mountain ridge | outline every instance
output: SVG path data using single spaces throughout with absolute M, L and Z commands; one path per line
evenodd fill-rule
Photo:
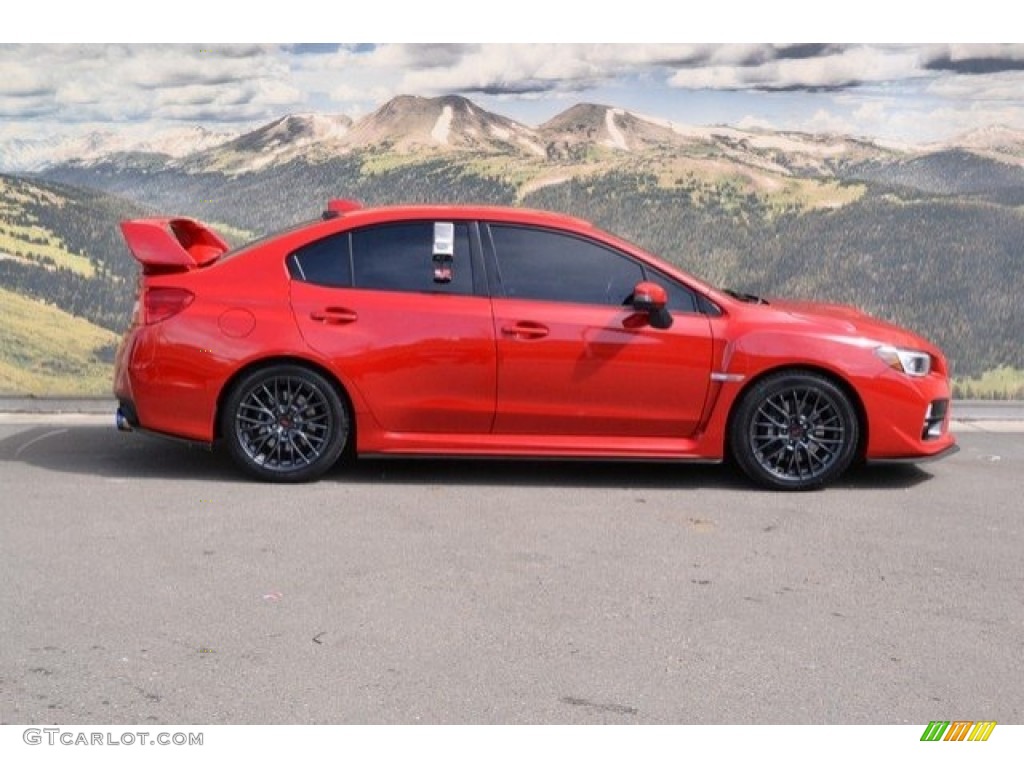
M 112 331 L 122 327 L 132 300 L 129 275 L 134 266 L 117 233 L 118 218 L 160 214 L 193 216 L 222 231 L 235 244 L 319 215 L 329 197 L 351 197 L 371 205 L 428 202 L 521 205 L 573 214 L 621 235 L 707 281 L 757 293 L 850 302 L 922 332 L 945 348 L 959 376 L 1009 365 L 1024 369 L 1024 316 L 1018 299 L 1024 285 L 1018 249 L 1024 238 L 1024 167 L 991 154 L 1013 151 L 1015 136 L 1001 129 L 971 138 L 975 149 L 936 147 L 910 152 L 849 136 L 686 125 L 602 104 L 580 104 L 533 128 L 485 111 L 466 98 L 453 97 L 399 97 L 360 119 L 312 114 L 288 114 L 223 143 L 177 159 L 158 153 L 122 151 L 88 163 L 56 165 L 34 176 L 0 182 L 0 266 L 0 286 L 59 306 Z
M 734 160 L 775 172 L 794 175 L 835 176 L 845 165 L 912 159 L 955 149 L 1024 168 L 1024 131 L 996 125 L 968 132 L 945 142 L 912 147 L 896 147 L 864 137 L 758 128 L 689 125 L 611 105 L 577 103 L 535 127 L 484 109 L 466 97 L 451 95 L 428 98 L 400 94 L 361 118 L 313 113 L 287 114 L 243 133 L 214 131 L 199 125 L 164 129 L 149 137 L 94 132 L 62 141 L 0 142 L 0 171 L 46 172 L 50 167 L 112 165 L 150 167 L 156 160 L 191 173 L 213 168 L 237 176 L 298 160 L 312 164 L 345 154 L 386 150 L 397 155 L 472 152 L 562 162 L 580 160 L 602 152 L 610 154 L 659 150 L 681 153 L 717 152 Z

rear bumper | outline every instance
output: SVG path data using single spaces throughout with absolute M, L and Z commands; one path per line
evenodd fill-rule
M 210 443 L 214 440 L 213 417 L 216 407 L 216 390 L 214 386 L 217 374 L 207 356 L 197 355 L 193 347 L 168 340 L 166 333 L 167 325 L 135 326 L 124 337 L 115 362 L 114 394 L 119 403 L 118 429 L 144 430 L 202 443 Z
M 188 445 L 200 447 L 210 450 L 214 445 L 209 441 L 193 439 L 142 427 L 134 410 L 134 404 L 126 400 L 120 400 L 119 405 L 115 412 L 115 425 L 118 431 L 129 433 L 138 433 Z

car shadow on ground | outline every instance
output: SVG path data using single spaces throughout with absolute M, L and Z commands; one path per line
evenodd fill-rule
M 706 488 L 747 491 L 754 488 L 734 465 L 681 462 L 653 462 L 475 459 L 391 459 L 367 458 L 334 467 L 320 482 L 337 483 L 436 485 L 464 485 L 695 489 Z M 217 482 L 250 482 L 219 445 L 211 451 L 189 443 L 140 434 L 121 434 L 106 426 L 48 426 L 28 427 L 0 441 L 0 462 L 24 464 L 46 470 L 112 478 L 177 480 L 184 479 Z M 856 466 L 835 485 L 842 488 L 908 489 L 932 478 L 930 474 L 914 464 Z

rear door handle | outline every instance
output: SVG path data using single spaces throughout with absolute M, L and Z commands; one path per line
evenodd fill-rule
M 345 308 L 337 307 L 328 307 L 321 310 L 311 312 L 310 317 L 315 321 L 326 324 L 345 325 L 356 321 L 358 317 L 356 312 Z
M 501 332 L 505 336 L 520 340 L 527 340 L 540 339 L 546 337 L 549 333 L 548 327 L 539 323 L 528 321 L 520 321 L 502 327 Z

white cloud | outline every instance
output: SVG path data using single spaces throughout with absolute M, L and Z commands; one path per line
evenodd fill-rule
M 646 111 L 657 115 L 659 102 L 673 119 L 696 104 L 702 121 L 850 132 L 860 135 L 926 135 L 999 121 L 1024 127 L 1024 45 L 909 45 L 667 44 L 469 44 L 350 46 L 312 50 L 260 45 L 0 45 L 0 111 L 7 135 L 32 135 L 43 125 L 83 126 L 88 123 L 224 122 L 239 125 L 274 119 L 284 113 L 300 111 L 342 112 L 356 116 L 403 92 L 428 96 L 460 91 L 515 118 L 522 114 L 542 115 L 537 99 L 568 106 L 572 101 L 636 99 Z
M 754 115 L 747 115 L 736 122 L 736 127 L 745 130 L 774 130 L 778 127 L 770 121 L 760 116 Z
M 849 134 L 857 134 L 855 123 L 844 117 L 824 109 L 818 109 L 806 124 L 806 131 L 812 133 Z
M 989 62 L 996 66 L 1024 62 L 1024 45 L 1020 44 L 944 44 L 940 45 L 930 45 L 922 47 L 922 58 L 935 66 L 955 67 L 973 61 L 980 61 Z
M 1024 71 L 1012 71 L 982 75 L 949 75 L 928 84 L 927 93 L 943 98 L 970 101 L 990 101 L 1021 102 L 1024 98 Z
M 880 48 L 865 46 L 858 46 L 833 53 L 803 58 L 778 58 L 751 65 L 740 63 L 700 66 L 677 70 L 667 81 L 674 87 L 691 89 L 752 90 L 820 89 L 852 87 L 853 85 L 920 78 L 926 74 L 920 66 L 917 51 L 911 48 Z
M 27 66 L 19 62 L 8 61 L 3 63 L 2 76 L 0 80 L 0 96 L 17 97 L 29 97 L 42 95 L 53 90 L 53 79 L 51 73 Z
M 275 117 L 281 108 L 298 106 L 306 100 L 306 93 L 294 84 L 287 57 L 276 47 L 260 46 L 148 45 L 26 46 L 0 46 L 0 107 L 8 117 L 30 119 L 46 112 L 58 115 L 68 122 L 179 119 L 196 119 L 233 121 Z
M 549 91 L 572 92 L 650 68 L 660 68 L 672 63 L 704 59 L 712 56 L 719 47 L 710 45 L 614 44 L 496 44 L 484 46 L 468 46 L 456 51 L 449 51 L 443 65 L 432 63 L 430 67 L 414 66 L 421 57 L 416 46 L 388 46 L 381 49 L 381 56 L 406 68 L 400 84 L 401 91 L 440 93 L 452 91 L 516 94 Z

